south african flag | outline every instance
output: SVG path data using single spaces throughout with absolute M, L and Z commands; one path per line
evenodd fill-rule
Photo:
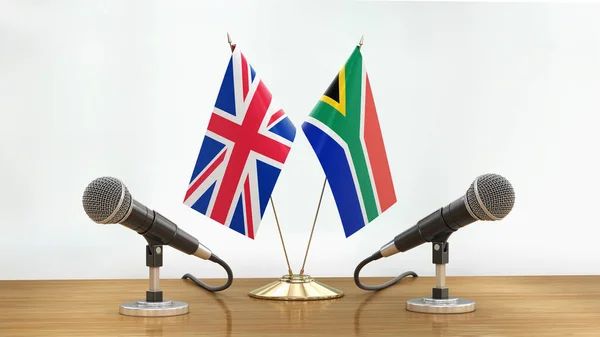
M 302 129 L 316 154 L 324 171 L 334 197 L 346 237 L 350 236 L 372 221 L 396 202 L 396 196 L 369 80 L 360 49 L 357 45 L 347 61 L 312 111 L 307 119 L 302 125 Z

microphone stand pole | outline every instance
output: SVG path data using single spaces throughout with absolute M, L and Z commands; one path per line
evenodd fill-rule
M 432 296 L 421 298 L 410 299 L 406 303 L 406 310 L 414 312 L 425 313 L 445 314 L 458 313 L 466 313 L 475 311 L 475 302 L 471 300 L 454 297 L 449 297 L 449 290 L 446 286 L 445 282 L 446 274 L 446 265 L 449 261 L 449 244 L 446 237 L 442 240 L 432 240 L 432 259 L 435 266 L 436 285 L 432 290 Z
M 145 237 L 148 242 L 146 246 L 146 264 L 149 268 L 149 288 L 146 292 L 146 299 L 133 302 L 124 303 L 120 305 L 119 313 L 126 316 L 151 317 L 160 317 L 173 316 L 186 314 L 190 311 L 187 303 L 168 300 L 163 300 L 163 293 L 160 289 L 160 268 L 163 264 L 163 245 L 150 238 Z

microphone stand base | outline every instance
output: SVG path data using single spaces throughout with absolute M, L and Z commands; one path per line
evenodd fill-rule
M 322 300 L 341 298 L 344 295 L 342 291 L 329 286 L 314 280 L 311 276 L 294 274 L 295 275 L 284 275 L 278 280 L 264 286 L 251 291 L 248 295 L 253 298 L 270 300 L 291 301 L 299 301 Z
M 467 313 L 475 311 L 475 302 L 467 299 L 461 299 L 454 297 L 450 297 L 447 299 L 435 299 L 431 297 L 426 297 L 422 298 L 417 298 L 406 301 L 406 310 L 414 312 L 438 314 L 448 314 Z
M 126 316 L 147 317 L 162 317 L 182 315 L 189 313 L 189 308 L 188 303 L 168 300 L 157 302 L 148 302 L 144 300 L 140 300 L 135 302 L 129 302 L 121 304 L 119 309 L 119 313 Z

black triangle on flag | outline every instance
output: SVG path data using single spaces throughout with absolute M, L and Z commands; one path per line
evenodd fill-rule
M 334 79 L 330 85 L 325 92 L 324 95 L 330 98 L 339 104 L 340 103 L 339 92 L 339 75 L 340 74 L 336 75 Z

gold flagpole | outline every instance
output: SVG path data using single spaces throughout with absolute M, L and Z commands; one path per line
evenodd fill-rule
M 306 250 L 303 263 L 300 271 L 300 275 L 304 275 L 304 270 L 308 254 L 314 231 L 320 208 L 325 187 L 327 182 L 327 178 L 325 178 L 323 184 L 316 212 L 314 218 L 310 236 L 309 239 Z
M 270 200 L 273 210 L 277 226 L 281 241 L 286 261 L 288 268 L 288 275 L 291 277 L 293 274 L 290 264 L 285 244 L 283 238 L 280 226 L 275 208 L 274 201 L 273 203 L 273 199 L 271 196 Z
M 236 45 L 231 43 L 233 42 L 232 41 L 229 33 L 227 31 L 227 37 L 230 48 L 233 53 L 234 50 Z
M 327 181 L 325 177 L 314 218 L 313 223 L 300 274 L 293 274 L 288 264 L 289 274 L 283 276 L 279 279 L 264 286 L 251 291 L 248 296 L 255 298 L 273 300 L 299 301 L 316 300 L 333 299 L 341 297 L 344 295 L 342 291 L 329 286 L 315 280 L 311 276 L 303 274 L 314 231 Z M 364 36 L 362 36 L 358 45 L 361 49 L 364 40 Z M 278 227 L 281 235 L 279 224 L 276 216 Z M 274 212 L 275 212 L 273 203 L 271 198 Z
M 282 245 L 284 253 L 284 254 L 288 268 L 288 273 L 290 277 L 293 275 L 288 256 L 286 248 L 283 237 L 278 219 L 277 213 L 275 207 L 272 196 L 271 198 L 270 196 L 270 203 L 271 203 L 275 218 L 278 230 Z M 228 43 L 232 52 L 235 50 L 236 45 L 232 43 L 232 41 L 229 33 L 227 31 L 227 37 Z

